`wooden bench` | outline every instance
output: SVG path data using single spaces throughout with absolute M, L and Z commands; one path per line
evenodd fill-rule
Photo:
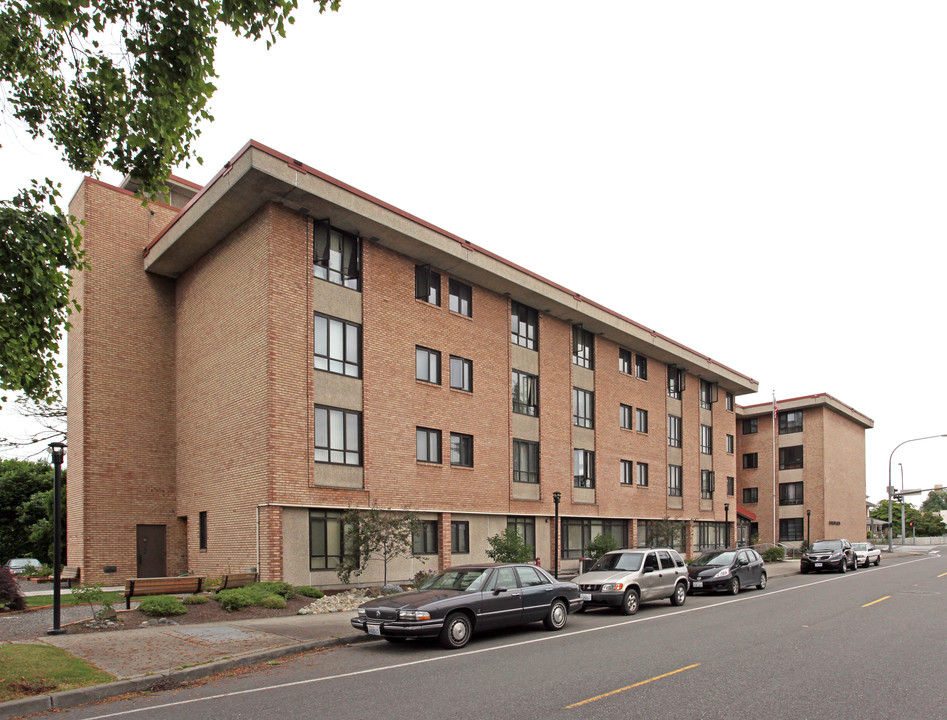
M 130 601 L 131 597 L 167 594 L 182 594 L 187 593 L 192 594 L 201 592 L 205 576 L 182 576 L 175 577 L 127 578 L 125 586 L 124 595 L 126 602 L 126 609 L 130 609 Z
M 242 587 L 258 582 L 259 573 L 253 572 L 247 572 L 245 573 L 230 573 L 223 576 L 221 585 L 217 590 L 218 593 L 223 590 Z
M 76 566 L 63 566 L 59 579 L 67 581 L 69 583 L 68 587 L 71 588 L 73 581 L 78 581 L 80 576 L 80 568 Z

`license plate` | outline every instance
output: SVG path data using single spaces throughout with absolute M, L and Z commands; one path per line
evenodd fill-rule
M 582 601 L 589 602 L 592 600 L 591 593 L 580 593 L 580 598 Z
M 694 587 L 701 588 L 703 584 L 702 581 L 697 580 L 699 581 L 692 581 L 691 585 Z
M 369 635 L 373 635 L 380 636 L 381 632 L 380 625 L 378 624 L 367 624 L 366 627 Z
M 823 563 L 819 562 L 815 562 L 814 565 L 814 567 L 822 567 Z

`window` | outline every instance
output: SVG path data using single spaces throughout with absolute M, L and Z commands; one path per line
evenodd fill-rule
M 465 521 L 451 521 L 451 550 L 452 554 L 466 554 L 470 552 L 469 539 L 469 522 Z
M 758 488 L 744 488 L 742 494 L 742 500 L 744 504 L 753 504 L 758 502 Z
M 573 364 L 590 369 L 594 369 L 593 347 L 594 337 L 592 333 L 583 329 L 580 324 L 573 326 Z
M 626 374 L 632 374 L 632 355 L 631 351 L 619 347 L 619 372 Z
M 734 396 L 732 392 L 726 391 L 725 396 L 725 409 L 732 412 L 734 409 Z
M 682 466 L 676 465 L 668 465 L 668 495 L 674 497 L 682 497 Z
M 701 470 L 701 499 L 712 499 L 715 489 L 715 475 L 713 471 L 707 470 Z
M 649 484 L 649 468 L 647 463 L 637 462 L 637 485 L 640 487 L 647 487 Z
M 342 560 L 343 552 L 343 539 L 344 535 L 340 511 L 315 510 L 309 510 L 310 552 L 310 570 L 319 570 L 336 568 Z
M 441 430 L 419 427 L 416 430 L 417 461 L 421 462 L 436 463 L 442 463 L 441 452 Z
M 590 428 L 594 428 L 594 395 L 592 392 L 578 388 L 573 388 L 573 405 L 574 425 L 581 427 Z
M 415 266 L 415 295 L 416 299 L 423 300 L 433 305 L 441 306 L 441 277 L 439 273 L 432 271 L 430 265 Z
M 779 448 L 779 469 L 782 470 L 794 469 L 803 467 L 803 446 L 799 446 L 783 447 Z
M 680 448 L 682 445 L 682 421 L 680 417 L 672 415 L 668 415 L 668 445 L 672 447 L 676 447 Z
M 804 501 L 804 495 L 803 482 L 794 482 L 790 483 L 779 483 L 779 505 L 801 505 Z
M 313 273 L 314 277 L 355 290 L 360 290 L 360 247 L 359 238 L 331 227 L 327 221 L 318 221 L 314 223 L 313 253 Z
M 450 387 L 456 389 L 472 392 L 472 361 L 460 357 L 450 356 Z
M 716 383 L 704 380 L 700 380 L 700 395 L 699 399 L 700 407 L 707 409 L 711 409 L 713 403 L 717 402 L 717 385 Z
M 713 451 L 712 446 L 712 427 L 707 425 L 700 425 L 700 448 L 702 454 L 712 454 Z
M 512 370 L 512 384 L 513 412 L 534 416 L 538 416 L 538 377 L 516 370 Z
M 452 278 L 449 281 L 449 307 L 450 311 L 472 318 L 472 290 L 470 286 Z
M 667 371 L 667 395 L 672 398 L 680 399 L 685 387 L 685 372 L 673 365 L 669 365 Z
M 727 476 L 727 496 L 734 496 L 735 492 L 735 478 L 731 476 Z
M 648 434 L 648 411 L 641 408 L 637 408 L 636 413 L 636 428 L 637 432 Z
M 800 410 L 796 411 L 786 411 L 778 413 L 779 435 L 794 433 L 803 431 L 803 412 Z
M 519 516 L 507 516 L 507 528 L 513 528 L 526 544 L 531 546 L 534 553 L 536 548 L 535 529 L 535 519 L 531 517 Z
M 579 488 L 595 488 L 594 458 L 594 451 L 579 449 L 574 449 L 574 487 Z
M 787 518 L 779 520 L 779 541 L 800 541 L 804 539 L 803 518 Z
M 726 454 L 733 454 L 735 450 L 734 449 L 734 444 L 735 440 L 733 434 L 726 434 Z
M 751 418 L 743 420 L 742 427 L 742 432 L 744 435 L 755 434 L 758 432 L 758 418 Z
M 438 550 L 438 524 L 436 520 L 423 520 L 418 523 L 418 528 L 413 535 L 412 547 L 414 555 L 430 555 L 437 554 Z
M 511 305 L 511 343 L 533 350 L 537 349 L 538 335 L 538 312 L 534 309 L 514 301 Z
M 207 550 L 208 546 L 208 540 L 207 511 L 199 511 L 199 550 Z
M 631 406 L 620 404 L 620 428 L 629 430 L 633 429 L 632 420 L 632 412 L 633 408 Z
M 416 379 L 419 380 L 439 385 L 441 382 L 441 372 L 440 368 L 441 358 L 440 352 L 416 345 Z
M 700 553 L 715 549 L 721 549 L 729 547 L 727 527 L 728 523 L 718 522 L 705 522 L 696 522 L 696 528 L 695 553 Z
M 472 467 L 474 463 L 473 456 L 473 436 L 459 433 L 450 433 L 451 466 Z
M 361 465 L 361 413 L 337 408 L 314 406 L 315 462 L 356 466 Z
M 638 379 L 647 380 L 648 370 L 648 362 L 646 357 L 636 354 L 635 359 L 635 374 Z
M 520 566 L 515 568 L 516 573 L 519 579 L 519 584 L 521 588 L 536 587 L 550 584 L 550 580 L 533 566 Z
M 314 314 L 314 369 L 360 378 L 360 361 L 361 329 L 359 325 L 331 317 Z
M 539 444 L 535 442 L 513 439 L 513 481 L 535 484 L 539 482 Z
M 591 518 L 562 518 L 562 542 L 564 558 L 581 558 L 585 549 L 594 538 L 600 535 L 608 535 L 615 539 L 618 547 L 627 547 L 628 526 L 627 521 Z
M 634 481 L 633 479 L 634 475 L 634 462 L 627 460 L 620 460 L 620 484 L 625 485 L 632 485 Z
M 758 468 L 758 453 L 745 453 L 743 456 L 743 469 L 753 469 Z

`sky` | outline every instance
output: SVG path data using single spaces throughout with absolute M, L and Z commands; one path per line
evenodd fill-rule
M 203 185 L 251 139 L 274 148 L 631 318 L 760 382 L 758 394 L 736 398 L 744 405 L 825 392 L 875 420 L 866 434 L 866 494 L 875 503 L 885 496 L 890 459 L 895 486 L 920 489 L 946 483 L 947 437 L 896 446 L 908 439 L 947 434 L 945 386 L 939 375 L 947 344 L 937 308 L 943 308 L 947 121 L 947 4 L 940 2 L 663 2 L 527 0 L 498 4 L 435 1 L 343 0 L 341 12 L 320 15 L 308 5 L 274 47 L 221 35 L 217 56 L 217 90 L 193 153 L 204 160 L 175 173 Z M 8 123 L 0 127 L 0 197 L 10 197 L 32 177 L 56 177 L 70 198 L 82 178 L 64 167 L 55 152 Z M 0 435 L 14 434 L 23 420 L 0 412 Z

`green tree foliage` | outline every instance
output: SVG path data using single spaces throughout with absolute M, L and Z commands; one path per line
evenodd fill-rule
M 931 491 L 928 496 L 921 505 L 921 511 L 930 512 L 943 510 L 947 510 L 947 491 L 941 490 L 939 491 Z
M 266 35 L 267 47 L 293 23 L 297 0 L 0 0 L 0 111 L 6 121 L 14 120 L 33 138 L 50 140 L 72 170 L 93 174 L 106 167 L 138 179 L 143 198 L 166 196 L 166 182 L 173 167 L 188 163 L 201 121 L 213 121 L 206 105 L 215 90 L 214 58 L 218 34 L 225 29 L 253 41 Z M 10 200 L 0 203 L 0 390 L 21 390 L 34 401 L 46 401 L 58 396 L 56 355 L 70 309 L 69 274 L 84 267 L 80 235 L 73 219 L 56 206 L 60 188 L 48 179 L 33 183 Z M 321 12 L 338 9 L 342 0 L 313 0 Z
M 941 517 L 931 512 L 923 512 L 906 503 L 905 508 L 905 533 L 908 538 L 912 536 L 925 537 L 934 537 L 947 534 L 947 525 Z M 901 502 L 893 502 L 892 510 L 893 536 L 900 536 L 901 524 Z M 884 498 L 870 514 L 874 518 L 887 522 L 888 518 L 888 501 Z M 909 523 L 914 522 L 913 532 Z
M 619 543 L 611 534 L 598 534 L 586 547 L 585 552 L 585 556 L 595 562 L 605 554 L 620 547 Z
M 487 541 L 491 548 L 485 554 L 495 562 L 502 563 L 518 562 L 523 563 L 532 561 L 535 557 L 535 548 L 526 542 L 513 526 L 508 526 L 503 532 L 488 538 Z
M 384 569 L 384 584 L 388 583 L 388 563 L 398 557 L 409 557 L 413 555 L 413 537 L 420 525 L 417 517 L 414 513 L 386 511 L 374 507 L 367 510 L 351 510 L 342 514 L 342 522 L 345 529 L 345 553 L 337 569 L 337 574 L 342 583 L 349 583 L 353 575 L 357 578 L 364 572 L 370 560 L 376 557 L 382 561 Z
M 51 564 L 52 559 L 48 542 L 42 536 L 38 541 L 31 538 L 38 523 L 50 516 L 42 517 L 46 510 L 37 510 L 45 501 L 46 493 L 50 493 L 53 486 L 53 468 L 47 461 L 8 460 L 0 460 L 0 557 L 2 562 L 15 557 L 34 557 L 47 564 Z

